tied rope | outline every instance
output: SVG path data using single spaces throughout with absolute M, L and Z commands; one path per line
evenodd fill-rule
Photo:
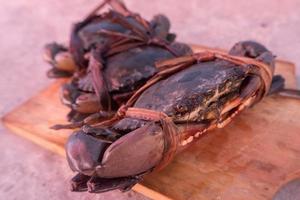
M 112 41 L 112 43 L 107 46 L 104 46 L 106 50 L 101 52 L 97 49 L 99 55 L 94 55 L 94 52 L 90 56 L 90 62 L 89 66 L 94 68 L 92 79 L 94 89 L 99 100 L 102 101 L 103 97 L 107 97 L 109 100 L 109 105 L 107 105 L 110 111 L 111 106 L 111 102 L 110 97 L 107 90 L 107 82 L 103 74 L 103 70 L 104 66 L 102 59 L 96 59 L 99 57 L 108 57 L 113 55 L 119 53 L 141 46 L 147 45 L 152 45 L 161 47 L 168 51 L 177 58 L 179 55 L 174 47 L 167 41 L 154 35 L 149 22 L 147 21 L 138 14 L 134 13 L 127 9 L 124 3 L 119 0 L 104 0 L 101 4 L 96 7 L 84 20 L 75 30 L 76 35 L 80 28 L 81 28 L 97 17 L 97 12 L 104 8 L 105 5 L 109 4 L 112 9 L 110 12 L 98 16 L 101 20 L 109 19 L 116 23 L 129 29 L 133 33 L 129 34 L 120 33 L 115 31 L 102 30 L 98 31 L 98 34 L 110 37 L 116 37 L 116 39 Z M 140 27 L 132 24 L 128 19 L 129 16 L 133 18 Z M 97 63 L 97 66 L 92 66 L 93 63 Z M 103 87 L 102 93 L 99 86 Z M 96 47 L 102 49 L 100 48 L 104 49 L 104 47 Z
M 168 77 L 191 66 L 196 63 L 219 59 L 227 61 L 235 64 L 239 67 L 250 67 L 250 71 L 248 73 L 257 75 L 261 78 L 262 84 L 259 90 L 261 90 L 261 95 L 257 96 L 255 100 L 260 100 L 268 93 L 272 79 L 273 72 L 267 64 L 251 58 L 235 56 L 215 51 L 207 51 L 205 52 L 197 53 L 193 55 L 176 58 L 160 62 L 157 63 L 157 67 L 160 71 L 143 86 L 138 90 L 134 94 L 127 102 L 126 104 L 120 107 L 116 114 L 112 119 L 98 123 L 93 126 L 110 126 L 115 122 L 126 117 L 130 117 L 140 119 L 157 122 L 159 122 L 162 127 L 164 136 L 164 150 L 162 159 L 155 168 L 155 170 L 159 170 L 170 163 L 176 154 L 181 138 L 177 128 L 172 119 L 165 113 L 148 109 L 132 107 L 136 101 L 145 90 L 159 81 Z M 209 131 L 209 128 L 205 129 Z

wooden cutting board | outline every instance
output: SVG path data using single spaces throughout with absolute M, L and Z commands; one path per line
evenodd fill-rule
M 291 179 L 300 176 L 300 101 L 288 98 L 274 96 L 267 98 L 251 109 L 244 112 L 225 128 L 209 132 L 185 151 L 178 155 L 173 162 L 160 172 L 155 172 L 147 176 L 141 184 L 136 185 L 133 189 L 153 199 L 204 200 L 208 199 L 221 200 L 256 200 L 271 199 L 278 187 Z M 54 131 L 48 128 L 56 123 L 66 123 L 65 119 L 68 109 L 59 102 L 58 92 L 60 85 L 67 80 L 59 80 L 3 117 L 3 123 L 13 132 L 65 157 L 64 144 L 70 133 L 70 130 Z M 276 65 L 276 74 L 282 74 L 287 80 L 287 88 L 296 88 L 295 67 L 291 62 L 277 60 Z M 195 51 L 202 51 L 210 48 L 199 46 L 194 46 Z

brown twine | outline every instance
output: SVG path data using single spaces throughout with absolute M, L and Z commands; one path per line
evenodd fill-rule
M 111 19 L 116 22 L 129 29 L 134 33 L 134 35 L 124 34 L 118 32 L 112 31 L 102 30 L 97 33 L 104 34 L 108 36 L 116 36 L 124 38 L 122 39 L 127 39 L 127 44 L 117 45 L 119 41 L 116 41 L 115 44 L 111 44 L 111 49 L 106 53 L 107 57 L 113 54 L 122 52 L 139 46 L 148 45 L 153 45 L 161 47 L 166 49 L 177 58 L 178 54 L 174 48 L 166 41 L 162 39 L 152 36 L 152 34 L 148 35 L 147 32 L 152 33 L 151 27 L 149 22 L 143 18 L 137 13 L 132 12 L 126 7 L 124 3 L 119 0 L 105 0 L 102 2 L 86 16 L 84 21 L 87 22 L 94 18 L 100 10 L 104 8 L 108 4 L 113 10 L 104 15 L 98 16 L 102 19 Z M 144 28 L 144 30 L 140 28 L 135 26 L 125 18 L 130 16 L 133 17 L 140 26 Z
M 168 77 L 175 73 L 176 73 L 189 67 L 198 62 L 203 62 L 213 60 L 217 58 L 223 60 L 236 64 L 239 67 L 246 67 L 251 69 L 247 72 L 259 76 L 263 82 L 262 81 L 261 93 L 256 92 L 256 94 L 262 94 L 255 99 L 259 100 L 268 93 L 272 79 L 273 73 L 268 65 L 254 59 L 245 57 L 234 56 L 214 51 L 206 51 L 189 56 L 185 56 L 164 61 L 157 63 L 157 67 L 160 71 L 143 86 L 138 90 L 134 94 L 127 102 L 126 104 L 120 107 L 116 115 L 111 119 L 95 125 L 96 126 L 111 126 L 115 122 L 126 117 L 131 117 L 151 121 L 160 122 L 164 135 L 164 150 L 162 159 L 155 168 L 155 170 L 161 169 L 168 164 L 174 157 L 177 151 L 180 141 L 180 137 L 176 126 L 171 117 L 162 112 L 141 108 L 131 107 L 145 90 L 159 81 Z
M 114 37 L 121 38 L 113 41 L 107 49 L 103 52 L 98 52 L 105 57 L 108 57 L 118 53 L 124 52 L 137 47 L 147 45 L 153 45 L 161 47 L 165 49 L 169 52 L 176 57 L 178 57 L 178 54 L 167 41 L 147 34 L 153 32 L 150 27 L 150 23 L 143 18 L 138 14 L 132 12 L 128 10 L 124 4 L 118 0 L 104 0 L 101 4 L 94 9 L 85 19 L 84 21 L 87 22 L 96 16 L 97 12 L 103 8 L 108 3 L 112 8 L 114 10 L 104 15 L 98 16 L 102 19 L 110 19 L 119 24 L 131 30 L 133 34 L 126 34 L 113 31 L 103 30 L 98 31 L 98 34 Z M 103 95 L 108 96 L 107 85 L 107 81 L 103 75 L 103 63 L 98 59 L 98 65 L 102 66 L 99 70 L 99 73 L 94 71 L 92 81 L 93 79 L 93 86 L 96 94 L 101 101 L 100 91 L 97 86 L 102 85 L 103 87 Z M 136 21 L 142 28 L 136 27 L 125 18 L 129 16 L 133 17 Z M 95 59 L 93 53 L 90 58 L 90 62 L 95 63 Z M 109 100 L 109 109 L 111 103 Z

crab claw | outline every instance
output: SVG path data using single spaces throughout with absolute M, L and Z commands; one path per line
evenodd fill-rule
M 95 113 L 102 109 L 98 98 L 94 93 L 84 93 L 77 97 L 75 102 L 72 106 L 73 109 L 81 113 Z
M 101 158 L 107 146 L 107 143 L 98 140 L 94 137 L 89 135 L 82 131 L 78 131 L 76 132 L 70 136 L 65 146 L 67 159 L 70 167 L 73 171 L 76 171 L 89 176 L 93 175 L 95 171 L 95 167 L 100 164 L 99 162 L 99 158 Z
M 155 15 L 151 21 L 150 24 L 154 31 L 155 36 L 156 36 L 162 39 L 169 39 L 168 37 L 170 33 L 169 34 L 170 27 L 170 23 L 169 19 L 164 15 L 160 14 L 159 15 Z M 171 36 L 174 36 L 170 41 L 171 42 L 175 40 L 175 35 L 174 34 Z
M 229 52 L 229 54 L 237 56 L 243 56 L 253 58 L 261 61 L 273 68 L 274 68 L 275 60 L 275 56 L 264 46 L 254 41 L 241 41 L 243 42 L 239 42 L 234 45 Z
M 164 151 L 164 141 L 162 128 L 157 124 L 153 122 L 145 124 L 145 125 L 129 133 L 118 139 L 109 146 L 109 142 L 104 141 L 98 137 L 102 134 L 105 135 L 106 129 L 99 129 L 99 132 L 93 132 L 98 129 L 91 128 L 92 131 L 86 130 L 79 131 L 70 136 L 66 144 L 66 150 L 67 158 L 70 168 L 74 171 L 79 172 L 80 176 L 77 175 L 72 179 L 71 184 L 74 191 L 81 191 L 86 188 L 90 192 L 95 193 L 118 189 L 125 191 L 129 189 L 137 183 L 141 179 L 142 175 L 148 172 L 160 163 L 162 159 Z M 86 175 L 92 178 L 87 181 Z
M 63 104 L 67 106 L 72 107 L 72 104 L 74 104 L 76 100 L 81 94 L 82 92 L 78 90 L 78 88 L 72 83 L 67 83 L 63 85 L 62 84 L 59 95 L 60 95 L 60 99 Z
M 147 124 L 123 136 L 108 146 L 109 143 L 104 141 L 98 137 L 102 133 L 91 133 L 93 136 L 83 131 L 79 131 L 70 136 L 66 144 L 66 150 L 68 162 L 72 170 L 87 175 L 91 175 L 96 173 L 99 178 L 110 178 L 134 176 L 145 172 L 151 169 L 158 164 L 162 157 L 164 150 L 164 145 L 163 132 L 161 127 L 154 123 L 147 123 Z
M 64 46 L 56 43 L 55 42 L 53 43 L 47 44 L 44 49 L 44 54 L 43 56 L 45 61 L 52 65 L 52 69 L 49 70 L 47 75 L 51 78 L 66 77 L 71 76 L 76 69 L 77 68 L 72 56 Z
M 96 167 L 96 174 L 100 177 L 106 178 L 134 176 L 145 172 L 150 170 L 158 164 L 161 160 L 163 155 L 164 149 L 164 141 L 162 128 L 158 125 L 154 123 L 147 123 L 147 124 L 125 135 L 110 145 L 105 151 L 102 159 L 101 164 Z

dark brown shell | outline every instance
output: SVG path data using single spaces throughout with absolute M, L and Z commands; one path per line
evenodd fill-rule
M 104 44 L 106 42 L 108 42 L 109 38 L 104 36 L 100 36 L 99 31 L 102 30 L 113 31 L 121 33 L 130 32 L 129 30 L 116 23 L 113 23 L 112 20 L 108 19 L 101 19 L 101 17 L 98 17 L 90 23 L 83 27 L 78 33 L 78 34 L 80 38 L 83 42 L 84 49 L 88 50 L 89 49 L 93 46 Z
M 213 104 L 218 102 L 217 106 L 221 106 L 220 101 L 222 97 L 238 91 L 238 89 L 245 77 L 245 71 L 241 68 L 233 64 L 226 61 L 211 61 L 202 63 L 196 64 L 178 73 L 173 75 L 167 79 L 159 82 L 148 89 L 142 94 L 135 104 L 135 107 L 151 109 L 164 112 L 170 116 L 174 116 L 174 120 L 193 121 L 201 119 L 201 112 L 205 112 L 205 109 L 215 105 Z M 192 117 L 194 111 L 198 112 L 194 114 L 197 118 Z
M 155 46 L 142 46 L 123 52 L 107 58 L 106 64 L 104 70 L 104 75 L 106 78 L 108 89 L 112 94 L 119 94 L 133 91 L 142 85 L 158 71 L 155 66 L 155 62 L 164 60 L 175 57 L 170 51 L 163 48 Z M 83 91 L 90 92 L 94 92 L 91 73 L 87 73 L 85 76 L 81 77 L 78 81 L 78 88 Z M 180 55 L 185 55 L 191 53 L 191 49 L 187 45 L 179 43 L 174 43 L 172 47 L 176 47 L 177 51 Z
M 129 28 L 117 22 L 116 21 L 116 17 L 120 15 L 120 14 L 114 11 L 110 11 L 101 15 L 96 15 L 90 18 L 84 20 L 74 25 L 71 35 L 70 45 L 70 49 L 77 64 L 79 66 L 82 68 L 86 68 L 88 63 L 85 57 L 85 53 L 89 51 L 91 48 L 95 48 L 97 46 L 108 47 L 112 43 L 121 39 L 116 36 L 108 36 L 100 32 L 103 31 L 109 31 L 129 35 L 133 35 L 132 27 L 140 31 L 145 35 L 150 36 L 161 38 L 163 40 L 173 41 L 176 36 L 169 33 L 170 25 L 168 18 L 163 15 L 156 15 L 153 19 L 149 24 L 151 29 L 150 32 L 138 22 L 134 16 L 122 16 L 132 28 Z
M 106 67 L 104 71 L 105 77 L 107 77 L 108 86 L 109 92 L 125 92 L 132 91 L 146 82 L 147 79 L 154 75 L 157 71 L 155 64 L 156 61 L 163 60 L 174 57 L 169 51 L 159 47 L 151 46 L 145 46 L 128 50 L 128 51 L 120 53 L 112 57 L 108 58 Z

